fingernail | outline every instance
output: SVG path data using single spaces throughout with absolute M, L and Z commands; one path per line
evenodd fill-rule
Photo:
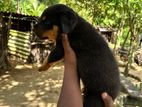
M 63 33 L 62 36 L 64 39 L 66 36 L 66 34 Z
M 105 91 L 102 95 L 102 96 L 104 99 L 107 98 L 108 95 Z

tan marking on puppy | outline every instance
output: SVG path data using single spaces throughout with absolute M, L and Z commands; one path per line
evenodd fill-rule
M 43 34 L 43 38 L 47 38 L 46 37 L 50 40 L 54 42 L 55 42 L 58 34 L 58 28 L 59 30 L 58 26 L 54 25 L 53 24 L 53 29 L 47 31 Z
M 51 63 L 48 63 L 44 64 L 44 62 L 41 66 L 41 67 L 38 68 L 38 71 L 41 71 L 39 72 L 44 71 L 45 71 L 49 69 L 52 65 L 54 65 L 55 62 Z
M 48 70 L 50 67 L 55 65 L 62 61 L 62 58 L 61 60 L 50 63 L 48 63 L 48 56 L 47 56 L 42 65 L 40 65 L 42 66 L 38 68 L 38 71 L 41 71 L 39 72 L 43 71 Z

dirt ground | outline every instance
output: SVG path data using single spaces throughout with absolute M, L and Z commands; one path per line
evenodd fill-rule
M 59 64 L 51 68 L 47 71 L 40 73 L 37 70 L 37 65 L 27 64 L 26 64 L 13 60 L 11 62 L 14 69 L 8 71 L 4 74 L 0 76 L 0 107 L 56 107 L 56 105 L 60 92 L 63 76 L 63 71 L 64 67 L 62 63 Z M 135 67 L 135 64 L 134 66 L 135 70 L 131 70 L 131 73 L 136 75 L 142 78 L 142 67 Z M 122 68 L 119 70 L 123 70 Z
M 53 67 L 47 71 L 40 73 L 37 70 L 37 65 L 35 65 L 20 63 L 16 65 L 16 60 L 11 63 L 15 63 L 15 65 L 11 64 L 13 65 L 15 69 L 8 71 L 4 74 L 0 76 L 0 107 L 56 107 L 56 105 L 59 95 L 62 82 L 63 74 L 63 64 L 59 64 Z

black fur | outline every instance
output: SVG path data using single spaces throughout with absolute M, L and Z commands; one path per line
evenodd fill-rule
M 82 18 L 75 13 L 72 9 L 66 6 L 61 4 L 57 4 L 46 9 L 41 16 L 41 20 L 40 19 L 36 27 L 36 31 L 38 35 L 42 38 L 41 36 L 44 31 L 44 30 L 48 30 L 48 26 L 43 23 L 41 24 L 42 21 L 44 22 L 48 21 L 54 25 L 56 25 L 60 28 L 56 42 L 56 46 L 49 56 L 48 60 L 49 62 L 53 62 L 63 58 L 64 54 L 64 52 L 61 40 L 60 35 L 63 32 L 68 34 L 68 37 L 72 48 L 75 52 L 77 57 L 77 68 L 79 76 L 81 79 L 84 85 L 84 107 L 104 107 L 104 104 L 101 97 L 102 92 L 107 92 L 113 99 L 114 100 L 117 96 L 119 92 L 120 86 L 119 71 L 114 57 L 106 42 L 104 40 L 98 33 L 92 25 L 87 22 Z M 43 17 L 47 17 L 43 20 L 42 19 Z

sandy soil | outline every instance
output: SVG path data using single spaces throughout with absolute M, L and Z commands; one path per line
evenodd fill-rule
M 40 73 L 37 70 L 37 65 L 24 64 L 24 63 L 19 62 L 15 61 L 11 61 L 12 64 L 15 69 L 13 69 L 8 71 L 4 74 L 0 76 L 0 107 L 56 107 L 56 105 L 60 92 L 63 76 L 63 70 L 64 68 L 62 63 L 59 64 L 51 68 L 47 71 Z M 142 67 L 134 67 L 137 69 L 131 70 L 131 73 L 136 75 L 142 78 Z
M 40 73 L 37 70 L 37 69 L 36 65 L 32 65 L 26 64 L 20 63 L 22 64 L 17 64 L 14 69 L 6 72 L 6 74 L 0 76 L 0 107 L 56 107 L 56 105 L 59 95 L 62 82 L 63 74 L 63 64 L 59 64 L 53 67 L 47 71 Z

